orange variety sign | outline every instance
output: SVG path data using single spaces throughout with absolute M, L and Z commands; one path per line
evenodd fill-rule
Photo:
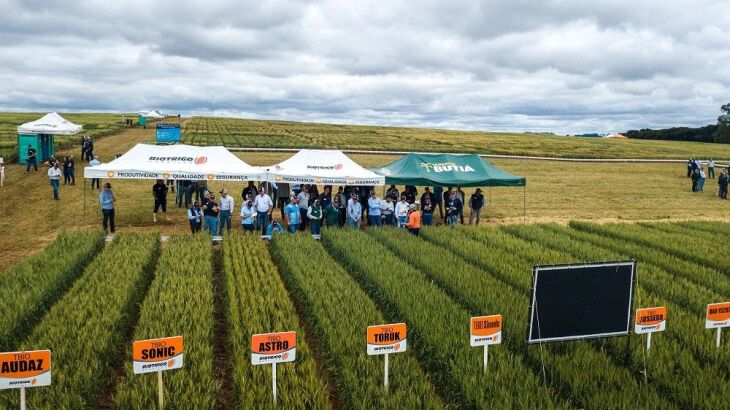
M 51 385 L 51 354 L 50 350 L 41 350 L 39 351 L 12 352 L 0 353 L 0 389 L 5 389 L 46 386 Z
M 721 303 L 707 304 L 706 325 L 707 329 L 717 328 L 728 327 L 730 326 L 730 302 L 725 302 Z
M 407 346 L 407 327 L 405 323 L 392 324 L 369 326 L 367 329 L 367 355 L 378 355 L 392 353 L 400 353 L 405 351 Z
M 252 365 L 257 365 L 274 363 L 293 362 L 296 358 L 296 331 L 284 332 L 260 334 L 256 334 L 252 336 L 251 346 L 252 358 Z
M 664 331 L 666 327 L 666 323 L 667 311 L 666 307 L 656 307 L 652 308 L 637 309 L 635 319 L 635 333 L 640 334 Z
M 171 337 L 136 341 L 133 344 L 133 370 L 135 374 L 147 373 L 168 370 L 183 368 L 184 349 L 182 336 Z
M 502 337 L 502 315 L 492 315 L 488 316 L 472 317 L 470 323 L 470 345 L 473 347 L 496 344 L 500 344 Z

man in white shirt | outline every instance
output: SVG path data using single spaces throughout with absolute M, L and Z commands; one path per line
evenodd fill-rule
M 258 194 L 254 200 L 254 207 L 257 212 L 257 223 L 259 228 L 261 229 L 262 235 L 266 235 L 266 231 L 268 223 L 268 216 L 273 208 L 273 203 L 270 197 L 264 191 L 261 186 L 258 189 Z
M 711 158 L 709 162 L 708 163 L 708 175 L 710 179 L 715 179 L 715 171 L 714 173 L 715 164 L 714 159 Z
M 58 192 L 61 173 L 61 171 L 58 166 L 58 162 L 54 162 L 52 166 L 48 171 L 48 175 L 51 185 L 53 189 L 54 200 L 59 200 Z
M 222 235 L 223 229 L 224 229 L 224 223 L 228 232 L 230 232 L 231 226 L 231 214 L 234 209 L 234 201 L 233 197 L 229 195 L 226 189 L 221 190 L 221 197 L 219 201 L 219 224 L 218 235 Z
M 96 189 L 100 189 L 100 179 L 98 178 L 92 178 L 91 181 L 91 189 L 93 190 L 96 185 Z M 94 158 L 89 162 L 89 166 L 91 167 L 95 167 L 99 165 L 101 165 L 101 163 L 98 156 L 94 156 Z
M 409 209 L 409 204 L 406 199 L 406 195 L 401 195 L 401 199 L 395 206 L 395 213 L 397 220 L 397 226 L 400 228 L 404 227 L 407 222 Z
M 300 209 L 299 231 L 305 231 L 307 223 L 307 213 L 309 205 L 310 196 L 308 192 L 308 186 L 306 186 L 297 194 L 298 205 Z

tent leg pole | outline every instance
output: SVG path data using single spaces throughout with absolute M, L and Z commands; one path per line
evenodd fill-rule
M 527 187 L 523 186 L 523 223 L 526 223 L 526 188 Z
M 83 178 L 83 215 L 85 221 L 86 215 L 86 178 Z

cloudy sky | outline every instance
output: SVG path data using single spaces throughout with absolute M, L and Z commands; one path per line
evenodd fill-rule
M 326 1 L 302 0 L 218 1 L 0 0 L 0 110 L 123 111 L 158 109 L 174 112 L 346 123 L 398 125 L 463 129 L 552 131 L 561 133 L 621 131 L 639 127 L 694 126 L 715 123 L 721 105 L 730 101 L 730 6 L 721 0 L 624 1 L 548 0 Z

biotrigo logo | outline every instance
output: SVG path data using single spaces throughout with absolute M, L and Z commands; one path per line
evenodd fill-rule
M 148 160 L 151 162 L 178 163 L 194 163 L 195 165 L 199 165 L 203 164 L 207 162 L 207 156 L 191 157 L 184 156 L 172 157 L 164 157 L 150 156 Z
M 438 163 L 433 163 L 423 162 L 419 165 L 427 172 L 433 172 L 438 173 L 451 171 L 456 172 L 476 172 L 471 166 L 467 165 L 462 166 L 456 164 L 452 162 Z

